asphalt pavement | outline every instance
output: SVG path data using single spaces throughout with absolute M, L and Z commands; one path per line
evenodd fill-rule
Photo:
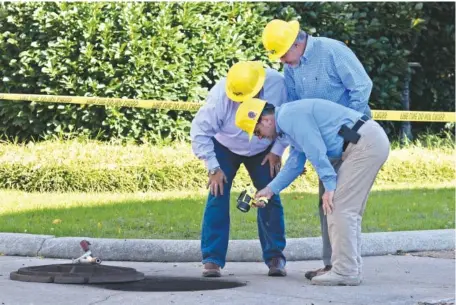
M 454 304 L 455 292 L 455 268 L 454 251 L 429 252 L 399 255 L 371 256 L 364 258 L 364 280 L 360 286 L 350 287 L 327 287 L 313 286 L 304 276 L 304 272 L 321 266 L 321 260 L 293 261 L 287 264 L 288 276 L 283 278 L 267 276 L 267 268 L 262 262 L 229 262 L 222 271 L 223 277 L 219 279 L 214 279 L 209 283 L 200 277 L 202 265 L 196 262 L 178 262 L 174 263 L 107 261 L 101 264 L 125 267 L 131 267 L 145 274 L 151 281 L 138 283 L 143 284 L 142 290 L 172 290 L 205 289 L 221 287 L 228 287 L 227 283 L 234 283 L 240 287 L 211 290 L 177 291 L 134 291 L 112 290 L 113 287 L 24 282 L 9 280 L 10 273 L 22 267 L 53 264 L 71 263 L 71 260 L 51 259 L 42 259 L 34 257 L 0 256 L 0 305 L 50 305 L 63 304 L 67 305 L 124 304 L 256 304 L 260 305 L 271 304 L 323 305 L 346 304 L 358 305 L 369 304 L 421 305 L 426 304 Z M 129 284 L 118 285 L 113 289 L 137 290 L 137 286 Z

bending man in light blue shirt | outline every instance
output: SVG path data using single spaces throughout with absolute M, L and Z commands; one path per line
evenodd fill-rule
M 292 102 L 276 107 L 256 98 L 243 103 L 239 108 L 236 120 L 237 125 L 249 134 L 254 134 L 258 137 L 273 140 L 283 136 L 290 142 L 291 148 L 290 155 L 284 167 L 268 186 L 257 193 L 257 197 L 277 195 L 297 178 L 302 171 L 307 158 L 311 162 L 324 185 L 325 191 L 322 197 L 324 214 L 328 216 L 328 230 L 333 250 L 331 259 L 333 263 L 332 269 L 311 279 L 313 285 L 359 285 L 361 281 L 362 264 L 361 255 L 361 223 L 368 196 L 377 174 L 389 155 L 389 141 L 382 127 L 365 115 L 332 102 L 320 99 L 309 99 Z M 336 157 L 343 161 L 336 171 L 329 160 Z
M 235 125 L 235 115 L 241 101 L 256 96 L 270 100 L 275 105 L 280 106 L 286 99 L 286 90 L 283 76 L 278 72 L 272 69 L 264 69 L 260 62 L 241 62 L 234 65 L 229 71 L 227 77 L 219 81 L 210 91 L 206 102 L 200 109 L 193 120 L 190 132 L 193 152 L 199 159 L 204 160 L 208 171 L 210 192 L 206 204 L 202 225 L 201 248 L 204 267 L 202 276 L 213 277 L 221 276 L 220 269 L 225 266 L 229 235 L 230 220 L 229 216 L 230 192 L 233 180 L 241 164 L 245 166 L 256 189 L 262 189 L 269 183 L 280 168 L 281 157 L 287 145 L 275 140 L 253 138 L 250 143 L 248 136 Z M 284 249 L 286 244 L 282 204 L 279 196 L 275 195 L 272 199 L 267 208 L 259 211 L 257 216 L 259 236 L 263 253 L 263 258 L 269 269 L 269 276 L 286 276 Z
M 292 101 L 304 99 L 325 99 L 350 108 L 371 117 L 371 112 L 368 103 L 372 88 L 372 82 L 361 63 L 351 49 L 341 42 L 333 39 L 322 37 L 314 37 L 301 30 L 298 21 L 287 22 L 275 19 L 268 23 L 263 32 L 263 43 L 271 60 L 280 60 L 284 65 L 285 82 L 287 87 L 288 101 Z M 322 256 L 325 267 L 314 271 L 306 272 L 305 276 L 310 279 L 331 269 L 331 247 L 327 230 L 327 223 L 322 208 L 322 203 L 320 199 L 319 207 L 323 247 Z M 340 164 L 340 160 L 332 159 L 331 163 L 336 170 Z M 324 190 L 322 181 L 319 181 L 319 190 L 320 198 Z

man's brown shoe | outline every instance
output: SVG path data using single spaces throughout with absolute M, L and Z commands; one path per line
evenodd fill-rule
M 275 258 L 273 258 L 269 264 L 269 270 L 268 275 L 271 276 L 286 276 L 287 274 L 285 267 L 285 260 L 281 258 L 277 257 Z
M 203 277 L 221 277 L 220 267 L 217 264 L 213 263 L 206 263 L 205 262 L 204 267 L 202 274 Z
M 332 269 L 332 265 L 327 265 L 323 268 L 321 268 L 313 271 L 309 271 L 305 273 L 305 277 L 310 280 L 312 280 L 313 277 L 318 276 L 324 274 Z

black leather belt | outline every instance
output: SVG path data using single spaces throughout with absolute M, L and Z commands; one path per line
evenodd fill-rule
M 363 115 L 354 125 L 351 129 L 355 132 L 357 132 L 362 125 L 367 121 L 370 119 L 367 115 Z M 348 141 L 344 141 L 343 147 L 343 151 L 345 151 L 347 147 L 350 142 Z

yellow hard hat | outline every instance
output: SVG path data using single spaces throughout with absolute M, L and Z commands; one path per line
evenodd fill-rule
M 243 102 L 239 107 L 236 113 L 235 119 L 235 123 L 237 127 L 244 131 L 248 133 L 249 137 L 249 140 L 251 140 L 257 123 L 266 104 L 266 101 L 257 98 L 253 98 Z
M 274 61 L 282 57 L 290 49 L 297 37 L 299 32 L 300 27 L 299 22 L 295 20 L 288 22 L 278 19 L 274 19 L 267 24 L 263 32 L 262 37 L 262 41 L 265 48 L 269 54 L 269 59 Z
M 266 72 L 261 62 L 257 61 L 242 61 L 244 62 L 239 62 L 233 65 L 228 72 L 226 82 L 226 93 L 228 98 L 236 102 L 242 102 L 257 95 L 260 91 L 264 84 Z

